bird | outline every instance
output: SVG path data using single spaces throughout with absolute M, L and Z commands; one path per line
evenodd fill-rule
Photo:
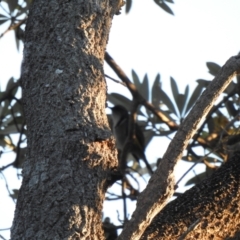
M 117 105 L 111 108 L 112 112 L 111 119 L 112 117 L 113 129 L 113 134 L 116 140 L 116 144 L 117 148 L 120 152 L 122 152 L 126 142 L 128 138 L 129 130 L 129 123 L 130 117 L 128 112 L 127 109 L 120 105 Z M 135 130 L 132 137 L 132 143 L 129 151 L 133 156 L 138 163 L 140 158 L 141 159 L 143 160 L 147 168 L 151 175 L 154 172 L 147 160 L 144 152 L 145 148 L 144 140 L 144 136 L 141 130 L 141 129 L 137 123 L 133 123 L 135 124 L 134 129 Z

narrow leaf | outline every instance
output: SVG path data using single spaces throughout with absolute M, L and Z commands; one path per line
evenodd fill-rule
M 6 88 L 5 92 L 6 90 L 6 92 L 12 88 L 15 82 L 13 77 L 11 77 L 8 82 Z
M 4 23 L 10 19 L 0 19 L 0 25 Z
M 207 62 L 206 64 L 209 70 L 210 71 L 208 72 L 214 76 L 216 76 L 219 72 L 221 68 L 220 65 L 217 64 L 213 62 Z
M 162 0 L 154 0 L 155 3 L 163 9 L 163 10 L 172 15 L 174 15 L 174 14 L 170 7 Z
M 225 103 L 225 104 L 228 112 L 230 116 L 231 116 L 235 117 L 238 113 L 238 112 L 235 107 L 233 101 L 230 101 L 230 100 Z
M 126 0 L 126 8 L 125 9 L 126 13 L 129 13 L 130 10 L 132 5 L 132 0 Z
M 148 101 L 149 99 L 149 82 L 148 77 L 149 76 L 145 75 L 142 83 L 140 86 L 139 91 L 142 96 Z
M 183 111 L 185 106 L 185 99 L 186 99 L 184 94 L 179 94 L 176 102 L 177 104 L 180 115 L 181 117 L 183 115 Z
M 199 79 L 195 81 L 200 85 L 205 88 L 208 86 L 211 81 L 202 79 Z
M 11 125 L 3 129 L 0 129 L 0 135 L 6 135 L 11 134 L 18 133 L 18 130 L 17 130 L 15 125 Z
M 18 0 L 5 0 L 5 1 L 8 5 L 10 12 L 13 12 L 18 6 Z
M 4 103 L 3 110 L 2 108 L 1 118 L 3 119 L 4 118 L 11 113 L 8 107 L 9 107 L 9 103 L 10 104 L 8 100 L 5 100 Z
M 173 96 L 175 100 L 176 104 L 177 103 L 179 92 L 177 84 L 175 80 L 171 77 L 170 78 L 171 87 L 173 95 Z
M 203 90 L 203 87 L 199 84 L 198 84 L 191 96 L 189 101 L 188 102 L 186 109 L 186 113 L 191 109 L 201 94 Z
M 131 102 L 131 100 L 122 95 L 121 95 L 117 93 L 110 93 L 112 94 L 108 94 L 108 101 L 109 101 L 115 105 L 121 105 L 125 107 L 126 109 L 130 110 Z
M 182 118 L 185 113 L 186 106 L 189 94 L 189 86 L 187 85 L 185 89 L 184 96 L 184 107 L 182 111 L 182 116 L 181 116 Z
M 140 90 L 141 84 L 140 80 L 138 76 L 134 70 L 132 70 L 132 76 L 133 82 L 138 90 L 139 88 Z
M 2 14 L 0 14 L 0 18 L 7 18 L 9 20 L 11 19 L 9 17 Z
M 169 110 L 177 116 L 177 113 L 175 108 L 172 102 L 166 93 L 161 89 L 159 89 L 159 94 L 160 92 L 159 98 L 168 108 Z
M 143 132 L 145 140 L 145 149 L 147 146 L 155 135 L 155 132 L 154 132 L 150 130 L 147 130 L 143 131 Z
M 229 93 L 233 93 L 231 92 L 235 90 L 236 88 L 237 90 L 237 84 L 236 84 L 233 82 L 232 81 L 224 91 L 224 93 L 231 94 Z
M 153 84 L 152 89 L 152 103 L 155 107 L 159 107 L 158 106 L 160 102 L 160 93 L 159 89 L 161 89 L 160 74 L 157 74 L 157 75 Z

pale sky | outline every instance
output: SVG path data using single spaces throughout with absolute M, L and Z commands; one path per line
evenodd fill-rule
M 112 28 L 107 49 L 110 54 L 127 74 L 130 78 L 131 69 L 134 69 L 142 80 L 146 72 L 152 82 L 157 74 L 161 73 L 161 79 L 163 83 L 163 89 L 169 91 L 169 80 L 171 75 L 176 80 L 182 93 L 187 84 L 190 84 L 190 90 L 194 89 L 196 79 L 201 78 L 211 80 L 212 76 L 208 74 L 208 70 L 205 63 L 212 60 L 222 66 L 230 56 L 237 54 L 240 50 L 240 36 L 239 29 L 240 17 L 239 13 L 240 7 L 240 0 L 176 0 L 174 4 L 169 4 L 176 15 L 174 16 L 167 14 L 156 5 L 153 0 L 135 0 L 132 8 L 129 14 L 126 16 L 123 9 L 121 16 L 115 16 L 113 22 Z M 12 76 L 19 78 L 21 59 L 22 54 L 16 51 L 13 33 L 9 33 L 0 40 L 0 80 L 2 89 L 5 89 L 5 82 Z M 5 183 L 0 174 L 0 188 L 1 192 L 0 205 L 0 229 L 7 228 L 11 226 L 14 210 L 14 205 L 7 193 Z M 146 151 L 148 158 L 155 160 L 155 159 L 163 154 L 167 145 L 165 138 L 153 144 Z M 9 169 L 3 174 L 7 177 L 10 189 L 18 188 L 21 183 L 17 181 L 15 169 Z M 109 92 L 117 92 L 126 93 L 129 97 L 128 91 L 119 85 L 108 80 L 108 86 Z M 105 209 L 106 213 L 105 216 L 110 216 L 114 223 L 119 224 L 115 217 L 115 212 L 112 205 L 117 205 L 111 202 Z M 185 164 L 179 164 L 176 173 L 178 179 L 189 167 Z M 1 158 L 1 166 L 12 161 L 10 156 L 4 159 Z M 9 231 L 0 231 L 0 235 L 9 238 Z M 106 66 L 106 74 L 116 77 L 114 73 Z M 6 29 L 0 28 L 0 34 Z M 131 204 L 133 210 L 135 202 Z M 110 214 L 114 214 L 113 218 Z

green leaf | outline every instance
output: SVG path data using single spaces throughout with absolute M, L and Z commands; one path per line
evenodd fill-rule
M 25 1 L 27 4 L 28 8 L 29 8 L 33 1 L 34 0 L 25 0 Z
M 208 134 L 209 134 L 213 133 L 215 128 L 215 124 L 213 119 L 210 115 L 208 118 L 207 124 L 208 128 Z
M 9 195 L 12 199 L 16 200 L 18 196 L 19 190 L 20 189 L 13 189 L 12 191 L 14 192 Z
M 140 86 L 140 88 L 138 89 L 141 95 L 148 101 L 149 99 L 149 82 L 148 77 L 149 76 L 145 75 L 142 83 Z
M 228 100 L 225 104 L 227 110 L 230 116 L 231 116 L 235 117 L 238 113 L 238 111 L 236 109 L 233 101 Z
M 126 8 L 125 9 L 126 13 L 129 13 L 130 10 L 132 5 L 132 0 L 126 0 Z
M 8 91 L 14 86 L 15 82 L 13 77 L 11 77 L 8 82 L 6 88 L 5 92 L 6 91 L 7 92 Z
M 112 94 L 108 94 L 108 101 L 109 101 L 115 105 L 121 105 L 125 107 L 126 109 L 130 110 L 131 103 L 132 101 L 124 96 L 117 93 L 110 93 Z
M 169 110 L 177 116 L 177 113 L 174 106 L 172 102 L 166 93 L 160 88 L 159 91 L 160 92 L 159 99 L 167 106 Z
M 216 76 L 219 72 L 221 68 L 220 65 L 217 64 L 213 62 L 207 62 L 206 64 L 209 70 L 210 71 L 208 72 L 214 76 Z
M 27 13 L 29 10 L 29 6 L 26 5 L 25 7 L 20 6 L 18 7 L 18 11 L 15 17 L 17 18 L 18 17 L 22 15 L 23 14 L 27 14 Z
M 177 104 L 180 115 L 181 117 L 183 115 L 183 111 L 185 106 L 185 103 L 186 99 L 184 94 L 179 94 L 176 102 Z
M 202 79 L 199 79 L 195 81 L 200 85 L 201 85 L 202 88 L 206 88 L 209 84 L 211 81 Z
M 140 80 L 138 76 L 134 70 L 132 70 L 132 76 L 133 82 L 138 90 L 139 88 L 140 90 L 141 84 Z
M 15 102 L 13 106 L 12 105 L 11 109 L 13 112 L 15 116 L 18 112 L 19 113 L 22 115 L 23 113 L 22 112 L 23 108 L 22 110 L 22 106 L 23 105 L 19 104 L 19 102 Z
M 0 115 L 1 118 L 5 118 L 7 115 L 11 114 L 10 110 L 9 109 L 9 104 L 10 104 L 8 100 L 5 100 L 4 102 L 4 106 L 2 107 L 1 116 Z
M 163 10 L 172 15 L 174 15 L 174 14 L 170 7 L 162 0 L 154 0 L 155 3 L 163 9 Z
M 0 136 L 0 146 L 3 148 L 7 147 L 6 146 L 6 142 L 4 140 L 4 136 Z
M 17 36 L 17 29 L 14 29 L 15 35 L 15 39 L 17 50 L 19 51 L 20 42 L 18 37 Z
M 23 124 L 24 120 L 24 117 L 22 116 L 14 116 L 14 119 L 12 115 L 9 116 L 11 117 L 9 117 L 4 121 L 2 122 L 2 126 L 5 127 L 12 125 L 18 124 L 18 128 L 20 129 L 22 124 Z
M 8 5 L 10 12 L 13 12 L 18 6 L 18 0 L 5 0 L 5 1 Z
M 10 20 L 9 16 L 6 16 L 2 14 L 0 14 L 0 18 L 8 18 L 6 19 Z
M 2 118 L 2 113 L 4 108 L 0 102 L 0 118 Z
M 6 135 L 11 134 L 18 133 L 18 131 L 15 125 L 11 125 L 9 126 L 5 127 L 7 128 L 1 129 L 0 130 L 0 135 Z
M 182 118 L 185 113 L 186 112 L 185 109 L 189 94 L 189 86 L 187 85 L 185 89 L 184 98 L 184 104 L 183 109 L 179 112 L 181 112 L 181 116 Z
M 168 130 L 164 131 L 160 131 L 160 134 L 154 136 L 162 136 L 160 137 L 164 136 L 167 136 L 173 133 L 175 131 L 173 130 Z
M 176 104 L 177 103 L 179 92 L 177 84 L 175 80 L 171 77 L 170 78 L 171 87 L 173 95 L 173 96 L 175 100 Z
M 224 93 L 230 94 L 231 93 L 235 90 L 237 89 L 237 84 L 236 84 L 233 82 L 232 81 L 224 91 Z
M 4 23 L 10 19 L 0 19 L 0 25 Z
M 6 117 L 5 120 L 2 121 L 1 127 L 7 127 L 13 120 L 13 119 L 12 115 L 10 115 Z
M 186 109 L 186 113 L 191 109 L 201 94 L 203 90 L 203 88 L 201 84 L 198 84 L 191 96 L 189 101 L 188 102 Z
M 143 131 L 143 132 L 145 140 L 145 149 L 149 143 L 150 143 L 152 139 L 155 135 L 155 132 L 151 130 L 147 130 Z
M 15 162 L 14 161 L 13 167 L 18 168 L 22 168 L 22 166 L 25 160 L 25 158 L 27 147 L 23 148 L 20 148 L 18 154 L 18 155 Z
M 153 84 L 152 89 L 152 104 L 156 107 L 158 107 L 160 102 L 160 93 L 159 89 L 161 89 L 160 74 L 157 74 L 157 75 Z

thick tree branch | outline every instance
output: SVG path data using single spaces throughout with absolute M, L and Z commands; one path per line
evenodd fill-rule
M 155 240 L 160 239 L 168 240 L 173 239 L 224 239 L 235 236 L 236 232 L 240 230 L 239 220 L 240 216 L 240 207 L 239 203 L 240 191 L 240 151 L 234 153 L 232 157 L 220 168 L 211 175 L 211 176 L 189 190 L 175 200 L 168 204 L 153 220 L 141 239 Z
M 162 209 L 173 194 L 174 190 L 174 184 L 175 184 L 173 171 L 177 161 L 181 158 L 183 150 L 185 149 L 189 141 L 197 130 L 202 121 L 206 116 L 219 96 L 229 84 L 234 76 L 236 76 L 240 71 L 240 56 L 238 55 L 230 58 L 222 68 L 220 72 L 208 86 L 194 106 L 190 113 L 183 122 L 180 127 L 174 138 L 170 144 L 159 165 L 158 168 L 151 178 L 147 187 L 140 195 L 138 198 L 137 207 L 131 219 L 125 226 L 121 234 L 118 239 L 130 239 L 134 240 L 139 239 L 155 215 Z

